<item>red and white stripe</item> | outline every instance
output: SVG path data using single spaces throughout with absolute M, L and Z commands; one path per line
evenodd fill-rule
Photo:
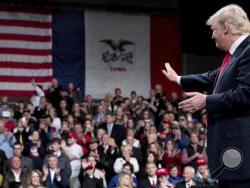
M 52 76 L 52 12 L 49 10 L 17 8 L 12 8 L 0 7 L 0 95 L 15 96 L 29 96 L 34 94 L 34 90 L 30 80 L 35 79 L 38 84 L 45 85 L 50 83 Z

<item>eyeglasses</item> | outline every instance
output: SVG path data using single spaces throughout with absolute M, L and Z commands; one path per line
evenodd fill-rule
M 15 150 L 22 150 L 21 146 L 20 148 L 12 148 Z

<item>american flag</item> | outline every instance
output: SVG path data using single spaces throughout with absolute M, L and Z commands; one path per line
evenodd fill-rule
M 49 10 L 18 8 L 0 7 L 0 95 L 13 96 L 29 96 L 33 94 L 34 89 L 31 82 L 34 78 L 37 84 L 46 85 L 50 83 L 52 76 L 52 12 Z

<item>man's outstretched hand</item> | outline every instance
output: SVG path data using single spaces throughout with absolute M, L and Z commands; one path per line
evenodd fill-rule
M 202 109 L 203 108 L 205 108 L 206 104 L 206 95 L 203 94 L 198 92 L 189 92 L 185 94 L 189 97 L 189 98 L 183 101 L 178 104 L 178 108 L 186 112 L 194 113 L 195 112 Z M 162 73 L 165 75 L 167 79 L 173 82 L 177 83 L 177 79 L 179 75 L 173 70 L 169 63 L 165 63 L 165 70 L 162 70 Z
M 177 83 L 177 79 L 178 75 L 172 68 L 169 63 L 165 63 L 165 70 L 162 70 L 162 72 L 166 77 L 167 79 L 173 82 Z
M 189 98 L 183 101 L 178 104 L 178 108 L 181 109 L 186 112 L 190 112 L 192 113 L 197 111 L 200 110 L 206 106 L 206 95 L 202 94 L 198 92 L 189 92 L 185 93 Z

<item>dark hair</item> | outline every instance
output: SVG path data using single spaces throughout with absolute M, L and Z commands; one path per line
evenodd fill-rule
M 48 154 L 45 156 L 45 160 L 47 163 L 48 165 L 48 159 L 51 158 L 57 158 L 58 160 L 58 158 L 56 155 L 52 154 Z
M 50 144 L 56 143 L 61 144 L 61 139 L 57 137 L 55 137 L 51 139 Z
M 167 139 L 165 143 L 172 142 L 174 146 L 175 144 L 175 143 L 174 139 L 170 138 L 171 139 Z
M 40 186 L 37 187 L 43 187 L 42 172 L 41 171 L 37 169 L 34 169 L 30 172 L 29 172 L 27 180 L 27 185 L 25 186 L 24 187 L 28 186 L 26 187 L 31 187 L 32 185 L 31 179 L 32 173 L 37 173 L 39 176 L 39 180 Z
M 131 163 L 127 161 L 127 162 L 124 163 L 122 167 L 123 169 L 125 166 L 129 166 L 131 171 L 131 175 L 134 171 L 134 168 L 132 164 Z
M 147 159 L 148 157 L 151 153 L 154 157 L 154 162 L 157 163 L 158 161 L 158 157 L 156 153 L 151 151 L 150 150 L 147 154 Z
M 14 147 L 18 145 L 22 146 L 24 145 L 19 142 L 15 142 L 12 147 L 14 148 Z
M 177 168 L 178 170 L 178 166 L 175 164 L 173 164 L 169 166 L 169 170 L 171 170 L 173 168 Z
M 131 94 L 135 94 L 137 93 L 133 90 L 132 92 L 131 90 Z

